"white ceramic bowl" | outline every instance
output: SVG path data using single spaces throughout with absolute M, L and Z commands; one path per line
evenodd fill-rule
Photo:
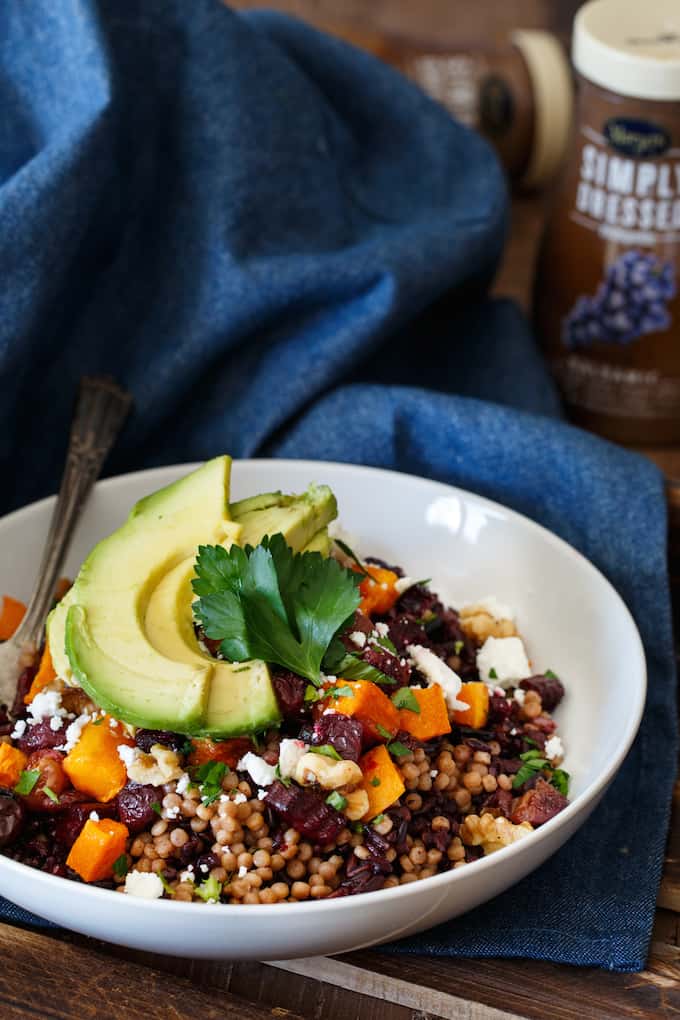
M 358 537 L 359 551 L 400 563 L 409 575 L 433 577 L 433 587 L 458 605 L 492 593 L 516 610 L 519 626 L 536 669 L 552 668 L 564 679 L 568 692 L 557 714 L 572 780 L 572 804 L 530 837 L 466 867 L 405 886 L 337 900 L 258 907 L 146 901 L 46 875 L 0 856 L 0 893 L 24 907 L 75 931 L 132 947 L 169 954 L 232 959 L 282 959 L 347 951 L 409 935 L 457 916 L 495 896 L 536 868 L 584 823 L 616 773 L 637 731 L 645 697 L 645 660 L 641 642 L 631 615 L 614 589 L 588 561 L 561 540 L 520 515 L 468 492 L 408 475 L 348 465 L 302 461 L 256 460 L 236 462 L 233 473 L 233 498 L 276 489 L 299 492 L 311 481 L 328 483 L 337 494 L 342 526 Z M 191 464 L 121 476 L 98 484 L 76 534 L 65 573 L 73 576 L 90 547 L 121 524 L 135 500 L 190 471 Z M 35 576 L 53 502 L 49 498 L 0 519 L 0 591 L 26 598 Z

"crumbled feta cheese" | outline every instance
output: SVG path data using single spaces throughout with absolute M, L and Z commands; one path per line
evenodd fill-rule
M 58 716 L 53 716 L 49 722 L 50 728 L 55 732 L 59 731 L 62 725 L 62 718 Z
M 360 631 L 355 631 L 350 634 L 350 639 L 354 645 L 360 648 L 364 648 L 366 644 L 367 639 L 366 634 Z
M 375 631 L 379 637 L 383 638 L 388 637 L 389 633 L 389 627 L 386 623 L 382 622 L 377 622 L 375 625 Z
M 400 578 L 395 582 L 394 587 L 395 591 L 397 591 L 400 596 L 411 587 L 417 584 L 417 579 L 406 576 L 401 578 Z
M 524 701 L 526 693 L 524 689 L 520 688 L 516 688 L 514 692 L 513 698 L 520 706 L 524 704 Z
M 247 771 L 258 787 L 264 787 L 272 784 L 276 777 L 276 771 L 275 767 L 270 765 L 262 758 L 252 752 L 247 752 L 240 760 L 237 764 L 237 770 L 242 771 Z
M 155 872 L 149 872 L 129 871 L 126 877 L 125 884 L 125 893 L 136 897 L 148 899 L 160 898 L 163 894 L 163 886 L 160 878 Z
M 547 740 L 544 747 L 544 752 L 547 759 L 552 760 L 563 757 L 564 753 L 564 750 L 562 742 L 559 736 L 554 735 Z
M 267 796 L 267 790 L 265 789 L 260 789 L 258 790 L 257 799 L 260 801 L 264 800 Z
M 179 876 L 180 882 L 187 882 L 194 883 L 195 879 L 191 868 L 186 870 L 181 872 Z
M 65 709 L 61 707 L 61 692 L 54 690 L 44 690 L 35 696 L 28 708 L 28 712 L 33 723 L 41 722 L 45 719 L 55 716 L 63 717 L 67 714 Z
M 137 747 L 132 747 L 126 744 L 122 744 L 117 746 L 118 757 L 122 760 L 128 770 L 141 756 L 141 750 Z
M 470 707 L 466 702 L 456 700 L 462 686 L 462 680 L 448 665 L 429 649 L 419 645 L 410 645 L 407 649 L 412 665 L 427 679 L 428 685 L 439 684 L 443 691 L 448 708 L 453 711 L 458 710 L 464 711 Z
M 430 777 L 434 779 L 435 778 L 439 775 L 439 771 L 435 769 L 434 769 L 430 771 Z
M 109 724 L 110 728 L 114 729 L 118 726 L 118 721 L 113 717 L 109 717 Z M 104 714 L 105 713 L 102 713 L 102 718 Z
M 191 778 L 187 773 L 183 773 L 179 778 L 176 785 L 176 793 L 180 795 L 186 793 L 188 789 L 191 784 Z
M 58 748 L 68 753 L 74 748 L 80 739 L 84 727 L 91 721 L 92 717 L 89 713 L 83 713 L 70 723 L 66 730 L 64 743 Z
M 244 793 L 239 791 L 235 793 L 232 799 L 234 803 L 238 804 L 247 802 L 247 798 Z
M 240 878 L 242 878 L 247 874 L 248 870 L 246 866 L 241 866 L 239 867 L 238 876 Z
M 163 810 L 163 816 L 164 818 L 173 820 L 179 817 L 180 813 L 180 807 L 177 805 L 175 805 L 170 807 Z
M 279 769 L 281 776 L 285 778 L 293 775 L 298 762 L 303 755 L 308 751 L 308 745 L 301 740 L 284 738 L 280 743 L 279 754 Z
M 496 682 L 502 687 L 512 686 L 515 682 L 531 675 L 531 669 L 522 640 L 518 637 L 497 638 L 493 637 L 488 637 L 481 649 L 477 652 L 476 663 L 481 679 L 487 683 Z
M 99 815 L 95 810 L 91 811 L 89 815 L 89 819 L 95 822 L 97 822 L 101 819 Z
M 20 739 L 24 734 L 27 728 L 27 724 L 25 720 L 21 719 L 16 721 L 14 728 L 10 735 L 12 739 Z
M 511 608 L 498 600 L 495 596 L 491 595 L 478 600 L 473 604 L 463 607 L 461 612 L 465 614 L 469 614 L 476 610 L 480 610 L 486 612 L 496 620 L 509 620 L 514 622 L 514 614 Z

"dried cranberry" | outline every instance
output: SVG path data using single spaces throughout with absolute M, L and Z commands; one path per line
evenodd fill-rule
M 518 716 L 520 707 L 517 702 L 499 694 L 491 694 L 489 700 L 489 707 L 488 722 L 492 725 L 498 724 L 509 718 L 515 718 Z
M 114 803 L 105 804 L 97 802 L 83 802 L 71 805 L 58 816 L 55 831 L 55 840 L 66 847 L 70 848 L 78 837 L 90 815 L 94 810 L 100 817 L 111 818 L 116 818 L 117 813 Z
M 498 788 L 483 801 L 482 808 L 484 811 L 494 809 L 498 811 L 503 817 L 509 818 L 512 812 L 512 803 L 513 799 L 510 791 Z
M 62 723 L 57 730 L 53 730 L 48 719 L 27 727 L 22 736 L 16 740 L 17 746 L 26 754 L 45 748 L 55 748 L 64 744 L 65 740 L 66 725 Z
M 9 790 L 0 790 L 0 847 L 4 847 L 14 843 L 23 830 L 25 819 L 25 810 L 23 804 L 13 796 Z
M 568 799 L 551 785 L 539 777 L 534 788 L 523 794 L 515 804 L 511 817 L 512 822 L 516 824 L 527 821 L 535 827 L 543 824 L 563 810 L 568 805 Z
M 369 866 L 365 866 L 353 873 L 351 877 L 345 878 L 334 892 L 330 894 L 327 898 L 339 898 L 351 895 L 379 890 L 384 886 L 386 876 L 381 872 L 376 872 Z
M 311 743 L 316 746 L 329 744 L 333 746 L 341 758 L 357 762 L 361 754 L 363 731 L 362 724 L 354 718 L 338 713 L 329 713 L 320 717 L 314 725 Z
M 327 803 L 323 797 L 314 791 L 294 786 L 287 787 L 277 781 L 269 787 L 265 801 L 287 824 L 295 829 L 303 836 L 323 846 L 332 842 L 345 826 L 345 818 Z
M 202 854 L 205 848 L 204 842 L 197 834 L 191 834 L 188 841 L 179 848 L 177 855 L 182 865 L 186 866 L 194 862 L 196 858 Z
M 220 866 L 220 862 L 214 853 L 210 852 L 200 855 L 195 863 L 195 875 L 202 881 L 208 878 L 211 870 Z
M 187 738 L 183 735 L 169 731 L 144 729 L 137 729 L 135 736 L 135 743 L 143 752 L 148 753 L 155 744 L 159 744 L 176 752 L 182 752 L 187 744 Z
M 273 670 L 272 675 L 272 681 L 278 704 L 284 719 L 291 720 L 297 720 L 303 715 L 305 708 L 304 696 L 307 683 L 305 679 L 290 671 L 282 670 Z
M 521 689 L 535 691 L 541 698 L 542 707 L 544 711 L 551 712 L 556 708 L 564 696 L 565 690 L 563 685 L 557 676 L 551 675 L 536 675 L 522 680 L 519 685 Z
M 117 801 L 117 806 L 120 819 L 128 828 L 131 834 L 139 833 L 149 826 L 154 820 L 158 820 L 158 815 L 153 806 L 155 804 L 159 804 L 163 797 L 162 788 L 146 784 L 129 783 L 118 792 Z
M 386 839 L 399 855 L 406 853 L 408 848 L 406 840 L 408 833 L 408 828 L 412 817 L 410 809 L 405 806 L 398 807 L 389 809 L 386 813 L 394 825 Z
M 362 656 L 363 660 L 394 680 L 397 686 L 407 686 L 411 678 L 411 668 L 406 660 L 402 660 L 386 649 L 376 645 L 371 645 Z

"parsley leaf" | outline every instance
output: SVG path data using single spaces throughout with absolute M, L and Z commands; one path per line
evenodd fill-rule
M 304 696 L 304 703 L 313 703 L 321 699 L 322 695 L 314 685 L 308 684 L 305 689 Z
M 31 793 L 37 782 L 41 774 L 39 769 L 27 770 L 22 770 L 18 781 L 14 788 L 15 792 L 21 795 L 27 795 Z
M 151 805 L 151 809 L 157 814 L 162 817 L 162 807 L 159 801 L 154 801 Z
M 222 889 L 222 885 L 215 877 L 211 876 L 198 886 L 196 886 L 194 890 L 197 895 L 206 902 L 214 901 L 219 902 Z
M 394 741 L 387 745 L 387 749 L 390 754 L 396 757 L 400 757 L 410 753 L 410 749 L 402 743 L 398 741 Z
M 324 744 L 324 745 L 312 746 L 309 747 L 309 753 L 319 754 L 337 760 L 341 760 L 341 756 L 332 744 Z
M 395 646 L 391 640 L 386 636 L 375 638 L 375 644 L 380 646 L 394 655 L 398 654 Z
M 454 653 L 459 656 L 464 647 L 464 640 L 456 640 L 454 643 Z
M 226 763 L 219 761 L 209 761 L 196 768 L 193 772 L 193 778 L 200 784 L 201 800 L 206 807 L 212 804 L 222 793 L 222 782 L 229 769 Z
M 279 533 L 254 548 L 200 546 L 193 589 L 199 598 L 193 609 L 208 638 L 221 641 L 220 650 L 227 660 L 238 662 L 257 659 L 278 664 L 319 685 L 322 661 L 335 635 L 350 623 L 360 602 L 359 576 L 330 558 L 325 559 L 318 553 L 294 553 Z
M 126 853 L 122 853 L 113 863 L 113 872 L 115 877 L 122 880 L 127 874 L 129 869 L 127 857 Z
M 402 687 L 392 695 L 391 699 L 394 705 L 398 709 L 406 709 L 420 715 L 420 705 L 413 691 L 408 687 Z
M 49 786 L 45 785 L 42 791 L 54 804 L 59 804 L 59 797 Z
M 364 679 L 379 684 L 395 684 L 394 679 L 363 660 L 356 655 L 347 652 L 340 638 L 336 635 L 331 642 L 324 656 L 322 665 L 325 673 L 349 680 L 359 680 Z
M 551 669 L 546 669 L 543 675 L 547 678 L 549 678 L 558 679 L 557 674 Z
M 380 723 L 376 723 L 375 727 L 377 731 L 386 741 L 391 741 L 393 734 L 388 730 Z
M 375 776 L 370 780 L 370 785 L 374 787 L 377 787 L 381 785 L 381 780 L 379 777 Z
M 513 779 L 512 785 L 515 789 L 521 786 L 537 772 L 541 771 L 545 768 L 549 767 L 549 763 L 545 758 L 541 757 L 541 752 L 536 749 L 525 752 L 519 756 L 524 763 L 515 775 Z
M 343 697 L 354 698 L 354 690 L 348 685 L 343 685 L 343 686 L 332 688 L 330 692 L 332 698 L 337 699 Z
M 347 799 L 336 790 L 334 790 L 326 799 L 326 803 L 338 811 L 342 811 L 347 805 Z
M 495 680 L 498 678 L 497 671 L 492 667 L 489 671 L 488 675 L 490 680 L 491 679 Z
M 555 769 L 550 779 L 550 783 L 562 794 L 566 797 L 567 795 L 568 797 L 570 777 L 569 773 L 562 769 Z

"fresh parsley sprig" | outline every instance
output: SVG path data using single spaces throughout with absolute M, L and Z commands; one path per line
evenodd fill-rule
M 238 662 L 259 659 L 279 665 L 307 679 L 316 686 L 320 686 L 322 662 L 325 672 L 337 674 L 324 660 L 334 637 L 345 629 L 353 619 L 360 602 L 360 575 L 315 552 L 293 553 L 280 533 L 253 547 L 200 546 L 192 588 L 199 597 L 193 609 L 208 638 L 221 641 L 220 649 L 227 661 Z
M 539 772 L 547 771 L 546 777 L 548 782 L 556 788 L 563 796 L 568 796 L 570 776 L 564 769 L 552 769 L 549 761 L 543 757 L 541 752 L 537 749 L 532 749 L 520 755 L 523 764 L 513 778 L 512 785 L 514 789 L 521 787 L 525 782 Z

